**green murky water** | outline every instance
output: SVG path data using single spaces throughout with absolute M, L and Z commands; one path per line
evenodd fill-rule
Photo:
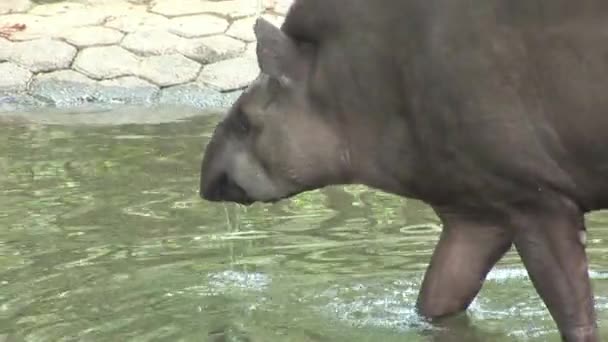
M 432 332 L 415 314 L 413 308 L 420 281 L 438 235 L 438 220 L 426 205 L 360 187 L 334 187 L 307 193 L 277 204 L 247 207 L 206 203 L 197 197 L 199 162 L 202 151 L 218 118 L 217 114 L 178 120 L 186 112 L 171 110 L 140 113 L 114 112 L 73 115 L 62 113 L 30 113 L 27 117 L 38 123 L 28 123 L 13 118 L 0 120 L 0 341 L 365 341 L 426 341 L 440 333 Z M 527 278 L 517 255 L 512 250 L 493 272 L 468 313 L 473 328 L 465 329 L 462 322 L 443 332 L 446 341 L 486 341 L 558 341 L 554 325 Z M 590 215 L 589 250 L 602 332 L 607 336 L 608 308 L 608 213 Z M 130 123 L 128 118 L 147 117 L 147 124 Z M 122 125 L 103 125 L 119 121 Z

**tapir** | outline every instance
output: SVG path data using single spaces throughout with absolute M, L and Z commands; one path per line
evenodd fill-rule
M 256 57 L 260 72 L 236 100 L 216 128 L 202 158 L 200 194 L 203 199 L 244 204 L 271 203 L 326 186 L 356 184 L 427 203 L 442 221 L 442 231 L 423 279 L 416 307 L 421 316 L 433 321 L 464 312 L 477 295 L 488 272 L 513 245 L 520 257 L 534 286 L 549 311 L 564 341 L 599 341 L 598 327 L 586 252 L 585 214 L 608 207 L 608 0 L 295 0 L 279 27 L 259 18 L 252 27 L 257 41 Z

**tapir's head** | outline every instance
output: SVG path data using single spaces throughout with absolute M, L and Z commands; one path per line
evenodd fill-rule
M 312 80 L 314 78 L 315 48 L 308 45 L 298 44 L 279 29 L 263 19 L 258 19 L 254 27 L 257 43 L 257 56 L 260 74 L 235 102 L 224 119 L 217 127 L 208 145 L 202 162 L 200 192 L 202 198 L 213 201 L 225 201 L 249 204 L 256 202 L 274 202 L 302 192 L 348 181 L 348 153 L 336 119 L 324 112 L 320 101 L 316 98 Z

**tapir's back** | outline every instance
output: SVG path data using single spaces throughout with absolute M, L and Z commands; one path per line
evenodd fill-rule
M 426 12 L 426 30 L 419 45 L 423 51 L 416 61 L 425 74 L 424 83 L 431 85 L 412 97 L 427 100 L 419 112 L 439 118 L 447 130 L 459 131 L 445 145 L 458 146 L 465 157 L 454 159 L 471 160 L 471 156 L 479 155 L 479 164 L 497 174 L 530 182 L 526 185 L 536 190 L 545 186 L 558 189 L 573 197 L 587 209 L 608 208 L 608 0 L 571 0 L 477 0 L 437 0 L 426 2 L 435 6 Z M 436 123 L 429 126 L 429 130 L 438 129 Z M 438 155 L 447 155 L 438 146 Z M 409 88 L 416 88 L 416 79 Z
M 547 169 L 547 173 L 564 171 L 578 190 L 578 194 L 590 209 L 608 208 L 608 1 L 600 0 L 571 1 L 567 0 L 543 0 L 537 1 L 515 0 L 496 0 L 496 30 L 512 31 L 511 35 L 519 36 L 510 56 L 520 56 L 520 66 L 514 74 L 497 71 L 506 80 L 517 75 L 521 80 L 513 82 L 513 106 L 530 117 L 522 122 L 534 126 L 534 132 L 543 151 L 555 160 L 555 169 Z M 501 51 L 499 42 L 495 50 L 498 55 L 503 53 L 509 56 L 509 51 Z M 495 68 L 501 68 L 500 62 Z
M 561 26 L 549 27 L 541 33 L 529 32 L 527 36 L 530 62 L 537 70 L 531 70 L 531 81 L 537 80 L 536 92 L 542 106 L 540 123 L 553 127 L 557 136 L 554 149 L 563 149 L 561 164 L 566 167 L 586 194 L 590 194 L 595 200 L 593 206 L 600 207 L 608 207 L 608 11 L 605 10 L 585 16 Z
M 434 178 L 429 167 L 433 165 L 451 169 L 450 174 L 461 173 L 487 179 L 487 183 L 478 182 L 479 188 L 487 192 L 491 185 L 502 183 L 497 177 L 523 180 L 559 189 L 577 198 L 589 209 L 608 207 L 608 0 L 596 0 L 297 0 L 293 11 L 288 16 L 283 29 L 294 36 L 319 41 L 332 40 L 323 46 L 339 50 L 336 55 L 349 59 L 336 62 L 335 79 L 341 77 L 336 70 L 346 63 L 359 73 L 367 88 L 383 90 L 373 98 L 362 96 L 341 100 L 352 102 L 353 106 L 373 108 L 369 115 L 388 115 L 381 102 L 404 101 L 402 115 L 417 117 L 408 121 L 408 131 L 420 137 L 412 151 L 419 150 L 418 165 L 425 165 L 429 186 L 440 183 L 445 191 L 450 185 L 440 171 Z M 470 181 L 454 176 L 454 189 Z M 344 87 L 359 85 L 344 83 Z M 357 93 L 358 89 L 342 93 Z

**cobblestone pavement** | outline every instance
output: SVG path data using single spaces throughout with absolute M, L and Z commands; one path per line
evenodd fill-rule
M 29 0 L 0 0 L 0 111 L 10 111 L 21 107 L 42 106 L 70 107 L 94 103 L 152 104 L 156 103 L 190 105 L 201 107 L 226 107 L 259 72 L 255 55 L 255 38 L 253 34 L 253 24 L 257 16 L 261 15 L 279 26 L 292 0 L 76 0 L 37 5 Z

